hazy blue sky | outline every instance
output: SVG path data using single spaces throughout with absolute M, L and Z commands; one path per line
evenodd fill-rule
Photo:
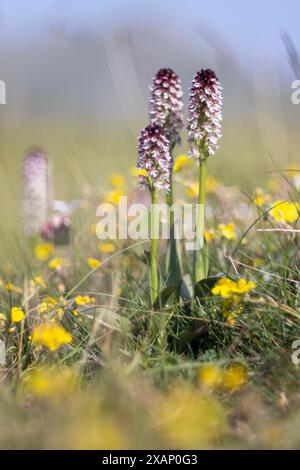
M 0 0 L 0 38 L 5 41 L 26 41 L 31 42 L 38 37 L 40 41 L 49 39 L 53 24 L 63 24 L 65 29 L 70 32 L 93 33 L 104 32 L 112 26 L 127 25 L 134 27 L 147 23 L 158 23 L 161 28 L 163 22 L 167 34 L 168 28 L 177 28 L 178 36 L 185 40 L 190 39 L 190 32 L 196 28 L 210 28 L 219 33 L 232 48 L 247 55 L 259 48 L 281 54 L 282 45 L 279 35 L 282 30 L 288 31 L 297 45 L 300 45 L 300 30 L 299 26 L 300 10 L 300 0 L 215 0 L 211 2 L 203 0 L 67 0 Z

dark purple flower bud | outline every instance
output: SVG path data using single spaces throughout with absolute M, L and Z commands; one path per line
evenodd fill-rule
M 48 220 L 49 212 L 52 201 L 52 166 L 49 158 L 45 151 L 39 148 L 35 148 L 28 151 L 25 155 L 23 160 L 22 179 L 23 192 L 22 207 L 22 211 L 24 227 L 24 231 L 27 236 L 39 234 L 43 224 Z
M 158 189 L 169 190 L 170 184 L 170 166 L 171 158 L 169 150 L 169 141 L 162 127 L 156 124 L 151 124 L 141 131 L 138 143 L 138 158 L 137 167 L 146 173 L 139 175 L 141 186 L 146 187 Z
M 153 80 L 153 84 L 150 88 L 151 93 L 150 100 L 150 118 L 151 122 L 160 125 L 164 130 L 170 142 L 171 147 L 180 141 L 180 131 L 184 125 L 182 111 L 183 106 L 181 81 L 177 75 L 172 69 L 165 68 L 158 71 Z
M 68 216 L 59 214 L 53 214 L 49 219 L 42 227 L 41 232 L 41 237 L 46 240 L 50 241 L 56 245 L 66 245 L 70 243 L 71 222 Z
M 192 83 L 190 91 L 189 116 L 188 123 L 188 131 L 190 146 L 190 151 L 191 155 L 201 160 L 205 160 L 210 155 L 214 155 L 218 147 L 218 142 L 221 136 L 222 106 L 222 102 L 221 85 L 214 71 L 209 69 L 202 70 L 196 74 Z

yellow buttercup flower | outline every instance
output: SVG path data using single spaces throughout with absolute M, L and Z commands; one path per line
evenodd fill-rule
M 293 202 L 285 201 L 277 201 L 272 205 L 275 206 L 271 209 L 270 213 L 273 218 L 278 222 L 282 222 L 291 223 L 295 222 L 298 219 L 299 215 L 299 204 Z
M 35 257 L 40 261 L 46 261 L 54 250 L 54 247 L 52 243 L 41 243 L 36 246 L 34 250 L 35 254 Z
M 185 189 L 186 195 L 192 199 L 195 199 L 198 195 L 198 184 L 194 182 L 195 183 L 187 183 Z
M 109 182 L 116 188 L 120 188 L 124 187 L 125 183 L 125 179 L 124 179 L 123 175 L 122 175 L 118 173 L 113 173 L 109 178 Z
M 11 321 L 12 323 L 16 323 L 20 322 L 25 318 L 25 314 L 24 312 L 21 308 L 17 307 L 12 307 L 11 310 Z
M 244 279 L 240 279 L 239 281 L 235 283 L 234 292 L 238 294 L 243 294 L 247 293 L 252 290 L 256 287 L 256 284 L 253 282 L 252 281 L 248 282 Z
M 222 236 L 227 239 L 230 240 L 232 240 L 236 238 L 235 228 L 235 224 L 233 223 L 228 223 L 227 225 L 223 224 L 219 224 L 218 227 L 219 230 L 221 235 Z
M 91 304 L 95 302 L 95 298 L 93 297 L 89 297 L 88 295 L 84 296 L 83 296 L 80 295 L 75 298 L 75 301 L 78 306 L 87 305 Z
M 101 261 L 95 258 L 89 258 L 88 257 L 87 262 L 90 267 L 90 268 L 94 269 L 98 268 L 101 264 Z
M 71 393 L 73 392 L 76 385 L 77 376 L 71 368 L 66 368 L 58 367 L 46 368 L 46 366 L 36 369 L 25 375 L 25 377 L 22 382 L 22 386 L 24 387 L 24 391 L 31 393 L 41 399 L 46 399 L 52 402 L 56 402 L 67 397 Z
M 115 251 L 115 245 L 112 243 L 100 243 L 99 246 L 99 251 L 102 253 L 111 253 Z
M 213 388 L 218 387 L 220 386 L 222 382 L 223 374 L 222 370 L 216 365 L 212 363 L 209 363 L 204 365 L 200 368 L 198 376 L 199 382 L 209 388 Z
M 206 177 L 206 181 L 205 183 L 206 187 L 206 191 L 209 193 L 216 191 L 216 190 L 220 185 L 219 181 L 213 177 L 209 175 Z
M 192 159 L 187 156 L 188 155 L 183 154 L 181 155 L 179 155 L 176 159 L 173 166 L 173 170 L 174 172 L 178 172 L 182 170 L 182 169 L 189 168 L 192 164 Z
M 232 364 L 228 366 L 228 367 L 224 372 L 223 384 L 224 388 L 230 391 L 234 391 L 239 389 L 243 387 L 247 382 L 248 376 L 246 367 L 242 364 L 239 364 L 235 363 L 237 364 Z
M 209 242 L 217 238 L 217 235 L 213 229 L 207 229 L 209 230 L 205 230 L 204 235 L 206 241 Z
M 14 285 L 13 283 L 9 282 L 4 285 L 4 289 L 8 291 L 9 292 L 15 292 L 16 294 L 20 294 L 22 293 L 22 289 Z
M 38 326 L 34 328 L 33 332 L 32 337 L 33 342 L 40 346 L 44 346 L 51 351 L 56 351 L 60 346 L 68 344 L 72 342 L 72 337 L 63 327 L 56 323 L 52 322 L 47 323 L 43 323 Z
M 158 424 L 164 436 L 170 441 L 171 445 L 184 449 L 205 448 L 209 447 L 220 438 L 226 431 L 226 419 L 225 412 L 222 406 L 212 395 L 203 393 L 197 389 L 182 383 L 178 383 L 165 398 L 157 411 L 158 417 Z
M 33 281 L 34 285 L 38 287 L 42 287 L 44 289 L 46 288 L 46 284 L 45 280 L 43 276 L 39 275 L 40 276 L 35 276 L 33 279 Z
M 251 281 L 249 283 L 244 279 L 240 279 L 237 283 L 229 279 L 224 277 L 219 279 L 216 283 L 212 290 L 212 295 L 219 295 L 224 298 L 228 298 L 235 294 L 246 294 L 256 287 L 255 283 Z
M 58 270 L 66 264 L 66 260 L 63 258 L 52 258 L 54 259 L 50 260 L 49 265 L 48 263 L 49 268 L 54 270 Z
M 220 278 L 216 283 L 212 290 L 212 294 L 215 295 L 219 295 L 224 298 L 230 297 L 232 295 L 234 287 L 235 287 L 235 282 L 230 280 L 230 279 L 223 277 L 225 278 Z
M 105 198 L 105 202 L 110 203 L 116 205 L 119 203 L 120 199 L 120 197 L 125 195 L 125 192 L 121 189 L 115 189 L 115 190 L 107 192 Z
M 254 192 L 254 194 L 253 199 L 255 204 L 259 207 L 267 203 L 270 199 L 270 195 L 264 192 L 263 189 L 259 188 L 256 188 Z

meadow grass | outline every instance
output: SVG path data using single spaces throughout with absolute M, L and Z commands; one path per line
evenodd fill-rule
M 298 216 L 292 223 L 275 217 L 272 208 L 275 201 L 289 199 L 293 205 L 300 203 L 296 177 L 299 171 L 273 173 L 262 190 L 242 193 L 241 189 L 213 180 L 208 187 L 206 224 L 210 263 L 210 283 L 201 287 L 194 297 L 179 301 L 173 298 L 161 299 L 160 308 L 151 308 L 149 301 L 148 271 L 143 252 L 150 246 L 148 241 L 111 241 L 112 248 L 95 236 L 96 206 L 115 188 L 110 182 L 109 166 L 101 172 L 102 184 L 90 184 L 79 194 L 80 208 L 73 214 L 71 243 L 66 246 L 52 246 L 43 258 L 36 249 L 46 243 L 37 237 L 26 244 L 18 234 L 2 242 L 2 255 L 6 260 L 1 267 L 1 339 L 6 345 L 6 362 L 1 367 L 1 409 L 0 440 L 2 448 L 275 448 L 299 448 L 299 368 L 291 360 L 293 341 L 300 338 L 299 281 L 299 244 L 297 230 Z M 244 278 L 256 287 L 237 298 L 214 295 L 213 289 L 221 275 L 234 282 Z M 191 187 L 196 172 L 193 166 L 176 173 L 177 198 L 191 200 Z M 68 183 L 81 188 L 84 176 L 73 161 L 61 163 L 66 166 L 61 179 L 70 171 L 63 189 L 67 193 Z M 55 331 L 57 348 L 47 332 L 39 335 L 38 325 L 53 321 L 72 337 Z M 165 340 L 159 343 L 149 333 L 148 325 L 151 318 L 160 318 Z M 136 179 L 132 176 L 128 165 L 123 189 L 128 195 L 136 193 Z M 164 270 L 166 247 L 160 243 L 159 262 L 162 288 L 168 283 Z M 184 252 L 183 273 L 192 275 L 192 254 Z M 12 307 L 21 309 L 26 317 L 20 321 L 13 321 Z M 259 229 L 289 229 L 282 232 L 256 231 Z M 10 256 L 17 245 L 22 256 Z M 100 266 L 89 263 L 90 258 L 101 262 Z M 96 154 L 91 166 L 98 164 Z

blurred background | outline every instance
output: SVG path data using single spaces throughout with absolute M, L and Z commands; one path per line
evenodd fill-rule
M 105 176 L 114 171 L 129 174 L 136 161 L 136 142 L 139 131 L 148 121 L 148 88 L 153 76 L 160 67 L 171 67 L 181 76 L 187 113 L 189 83 L 198 69 L 210 67 L 216 70 L 224 89 L 224 125 L 220 151 L 208 164 L 213 175 L 230 185 L 239 185 L 242 190 L 249 191 L 263 183 L 268 171 L 283 169 L 290 163 L 299 162 L 299 125 L 300 107 L 291 103 L 291 82 L 297 78 L 297 49 L 300 45 L 299 15 L 300 5 L 298 0 L 243 0 L 216 0 L 212 3 L 202 0 L 142 0 L 25 0 L 1 0 L 0 5 L 0 79 L 6 82 L 6 105 L 0 104 L 0 187 L 1 193 L 0 252 L 8 254 L 18 231 L 20 192 L 20 165 L 25 148 L 34 145 L 43 145 L 54 161 L 56 199 L 79 198 L 85 182 L 95 186 L 105 185 Z M 188 151 L 184 137 L 181 152 Z

